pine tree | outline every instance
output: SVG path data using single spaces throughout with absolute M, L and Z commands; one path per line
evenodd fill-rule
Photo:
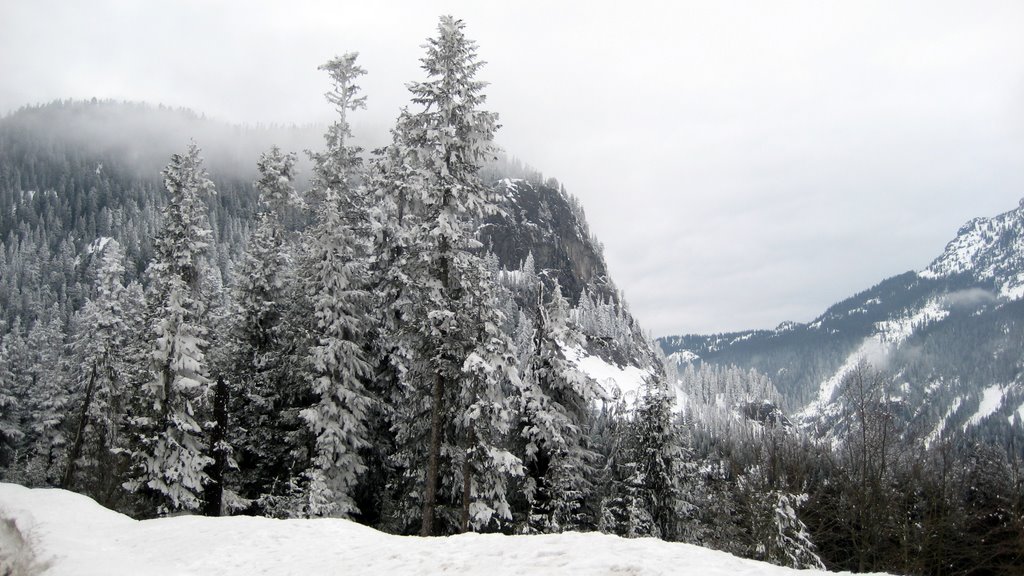
M 0 461 L 3 465 L 4 474 L 3 479 L 8 482 L 25 482 L 24 465 L 27 451 L 26 446 L 30 440 L 28 425 L 30 411 L 28 399 L 31 387 L 30 371 L 32 366 L 30 350 L 25 335 L 20 317 L 15 317 L 0 343 L 0 410 Z
M 66 489 L 78 488 L 100 500 L 109 501 L 110 487 L 114 484 L 123 465 L 119 454 L 124 445 L 122 434 L 122 422 L 125 412 L 124 399 L 129 368 L 125 364 L 127 357 L 124 352 L 132 326 L 128 318 L 132 304 L 127 299 L 129 294 L 122 282 L 124 271 L 124 253 L 119 243 L 110 239 L 101 250 L 95 299 L 89 299 L 74 319 L 75 333 L 73 348 L 75 362 L 80 367 L 78 387 L 72 404 L 78 420 L 74 422 L 71 447 L 60 485 Z
M 677 431 L 673 420 L 672 407 L 675 400 L 663 376 L 659 374 L 651 377 L 638 401 L 632 421 L 632 454 L 633 474 L 629 481 L 639 492 L 637 506 L 643 509 L 650 518 L 651 530 L 650 535 L 673 541 L 677 537 L 676 530 L 679 493 L 678 479 L 681 454 Z
M 170 198 L 164 213 L 164 226 L 155 243 L 155 256 L 148 269 L 150 284 L 148 301 L 152 336 L 151 379 L 139 390 L 147 413 L 137 418 L 140 445 L 134 455 L 138 467 L 137 476 L 127 485 L 133 492 L 146 488 L 161 498 L 157 512 L 198 509 L 202 503 L 204 485 L 210 480 L 204 469 L 212 463 L 204 441 L 204 428 L 209 412 L 207 404 L 210 381 L 205 357 L 207 345 L 205 319 L 208 304 L 201 291 L 201 283 L 212 236 L 203 198 L 215 192 L 203 166 L 198 147 L 192 144 L 184 155 L 175 154 L 163 173 Z
M 783 491 L 775 491 L 770 494 L 775 501 L 772 510 L 775 530 L 769 543 L 777 552 L 778 557 L 768 556 L 773 562 L 795 568 L 806 568 L 825 569 L 824 564 L 816 551 L 807 527 L 799 517 L 796 510 L 807 501 L 807 494 L 794 495 Z
M 31 359 L 28 375 L 28 386 L 24 402 L 26 420 L 24 424 L 26 435 L 24 474 L 24 483 L 34 486 L 58 485 L 65 463 L 66 453 L 65 415 L 68 402 L 68 394 L 65 380 L 64 333 L 60 310 L 55 304 L 48 313 L 37 315 L 37 319 L 27 336 L 26 342 Z
M 314 189 L 322 199 L 319 217 L 311 232 L 304 260 L 303 274 L 315 320 L 310 361 L 313 375 L 312 390 L 319 402 L 301 413 L 315 439 L 315 451 L 311 467 L 305 472 L 307 513 L 311 515 L 349 517 L 359 512 L 354 496 L 357 481 L 366 468 L 360 452 L 369 447 L 367 423 L 373 403 L 365 383 L 373 371 L 364 351 L 370 342 L 370 298 L 365 286 L 367 279 L 367 245 L 356 233 L 358 227 L 367 225 L 365 193 L 357 183 L 361 176 L 359 149 L 346 145 L 351 135 L 346 114 L 364 106 L 355 82 L 365 71 L 355 63 L 356 54 L 348 54 L 330 61 L 320 68 L 330 73 L 335 88 L 327 96 L 336 107 L 340 118 L 328 129 L 326 152 L 314 156 L 316 171 Z
M 371 498 L 379 502 L 377 513 L 382 527 L 393 532 L 410 532 L 412 524 L 419 518 L 422 492 L 421 469 L 417 469 L 416 463 L 425 461 L 427 428 L 429 424 L 429 407 L 414 403 L 416 395 L 409 386 L 416 364 L 417 333 L 411 321 L 414 316 L 412 305 L 418 290 L 408 272 L 415 268 L 416 242 L 411 233 L 418 216 L 412 209 L 412 198 L 422 178 L 411 162 L 415 155 L 402 128 L 401 119 L 392 130 L 392 144 L 375 151 L 369 175 L 369 185 L 376 207 L 376 226 L 372 233 L 370 272 L 372 279 L 372 302 L 376 315 L 376 328 L 371 344 L 374 365 L 373 390 L 380 399 L 373 419 L 378 448 L 375 468 L 368 474 L 376 474 L 379 488 Z
M 521 460 L 505 448 L 513 419 L 509 396 L 520 386 L 513 343 L 501 326 L 504 320 L 500 310 L 494 306 L 496 300 L 494 278 L 496 272 L 490 273 L 484 268 L 479 268 L 467 277 L 467 304 L 476 310 L 466 331 L 476 330 L 475 345 L 464 361 L 462 382 L 455 400 L 456 433 L 464 447 L 464 455 L 462 507 L 459 524 L 462 531 L 484 529 L 492 520 L 507 521 L 513 519 L 508 501 L 508 479 L 523 475 Z
M 808 528 L 797 513 L 809 497 L 805 494 L 794 494 L 780 486 L 773 486 L 763 464 L 754 464 L 736 482 L 736 495 L 740 504 L 737 517 L 742 518 L 747 542 L 744 555 L 756 559 L 794 568 L 811 568 L 824 569 L 824 565 L 816 550 Z
M 630 436 L 627 432 L 630 423 L 624 415 L 628 413 L 628 407 L 620 397 L 607 402 L 603 402 L 591 428 L 589 437 L 594 449 L 599 455 L 599 462 L 603 463 L 595 477 L 594 501 L 596 505 L 595 516 L 597 520 L 597 529 L 604 533 L 628 537 L 639 536 L 642 520 L 634 512 L 635 491 L 629 481 L 633 476 L 634 464 L 628 461 L 630 454 L 629 446 Z
M 365 424 L 371 404 L 364 382 L 372 370 L 362 351 L 368 306 L 368 293 L 357 286 L 363 269 L 352 253 L 352 236 L 346 232 L 334 192 L 329 190 L 325 198 L 322 221 L 313 229 L 314 240 L 309 259 L 314 266 L 308 285 L 317 292 L 311 295 L 317 324 L 317 343 L 312 350 L 313 391 L 320 398 L 317 405 L 301 413 L 316 438 L 316 454 L 313 467 L 308 473 L 308 512 L 313 515 L 335 515 L 346 517 L 358 512 L 351 493 L 364 467 L 359 451 L 367 446 Z
M 414 485 L 423 479 L 420 534 L 433 535 L 445 478 L 465 478 L 464 467 L 450 457 L 469 442 L 452 428 L 465 407 L 467 397 L 460 389 L 466 377 L 463 366 L 474 349 L 478 330 L 472 327 L 475 309 L 472 303 L 473 277 L 484 266 L 476 252 L 480 247 L 471 229 L 480 218 L 494 209 L 489 191 L 481 184 L 478 173 L 483 161 L 492 153 L 492 138 L 497 127 L 496 114 L 482 110 L 485 83 L 474 79 L 482 64 L 476 57 L 476 44 L 465 37 L 463 23 L 449 16 L 441 17 L 437 37 L 428 40 L 426 55 L 421 61 L 429 80 L 409 84 L 413 103 L 421 109 L 414 113 L 403 113 L 396 129 L 396 151 L 404 155 L 392 164 L 412 167 L 397 171 L 407 179 L 396 191 L 408 195 L 397 202 L 407 249 L 395 264 L 401 275 L 401 301 L 396 303 L 408 322 L 401 352 L 406 386 L 398 420 L 408 421 L 424 413 L 429 414 L 429 432 L 407 423 L 396 423 L 396 437 Z M 448 486 L 450 498 L 455 499 L 465 482 Z M 420 454 L 427 460 L 421 477 Z M 416 445 L 426 440 L 425 455 Z
M 16 460 L 20 445 L 25 435 L 22 425 L 22 404 L 17 359 L 25 353 L 25 345 L 20 330 L 20 320 L 15 320 L 10 329 L 0 320 L 0 391 L 0 468 L 3 472 L 2 478 L 9 481 Z
M 256 218 L 256 228 L 251 237 L 238 276 L 237 288 L 236 337 L 239 341 L 237 354 L 244 357 L 254 371 L 265 371 L 268 365 L 274 365 L 274 359 L 268 357 L 279 347 L 282 329 L 281 323 L 289 271 L 293 257 L 286 229 L 280 221 L 288 207 L 299 203 L 292 183 L 295 177 L 295 154 L 283 154 L 276 146 L 269 152 L 262 155 L 257 165 L 260 174 L 255 186 L 260 191 L 259 208 Z
M 276 497 L 273 487 L 287 487 L 294 468 L 291 441 L 291 437 L 297 424 L 286 408 L 293 402 L 295 382 L 302 377 L 292 356 L 295 342 L 292 318 L 298 289 L 295 267 L 296 243 L 282 221 L 286 212 L 302 204 L 292 184 L 296 175 L 296 157 L 274 148 L 262 155 L 257 163 L 259 175 L 255 185 L 260 194 L 256 225 L 237 275 L 231 336 L 224 374 L 225 405 L 230 407 L 230 422 L 225 422 L 224 443 L 215 455 L 214 476 L 221 476 L 239 490 L 238 497 L 228 492 L 229 508 L 255 503 L 257 511 L 270 512 Z
M 538 292 L 539 307 L 534 326 L 532 345 L 520 395 L 520 436 L 526 441 L 524 459 L 527 474 L 524 491 L 529 507 L 524 532 L 557 532 L 585 527 L 589 521 L 583 515 L 583 502 L 591 488 L 594 454 L 585 444 L 592 402 L 601 397 L 595 383 L 578 369 L 566 358 L 562 349 L 582 345 L 582 336 L 569 325 L 569 308 L 556 283 L 549 302 L 543 303 L 542 291 Z

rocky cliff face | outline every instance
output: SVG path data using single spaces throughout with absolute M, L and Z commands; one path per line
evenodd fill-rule
M 494 190 L 503 213 L 489 217 L 481 230 L 481 241 L 497 255 L 502 266 L 507 269 L 517 269 L 532 252 L 536 271 L 550 279 L 557 279 L 569 301 L 575 303 L 585 286 L 607 297 L 617 298 L 614 287 L 608 277 L 607 268 L 599 248 L 591 239 L 583 214 L 568 196 L 559 189 L 521 179 L 505 179 L 496 182 Z
M 579 306 L 581 294 L 586 291 L 590 302 L 615 311 L 607 320 L 618 327 L 605 326 L 604 330 L 596 328 L 594 318 L 585 319 L 586 312 L 577 309 L 576 318 L 587 337 L 586 352 L 620 369 L 635 368 L 649 374 L 662 371 L 653 347 L 639 325 L 635 322 L 609 276 L 600 244 L 590 232 L 580 203 L 559 188 L 529 180 L 504 178 L 496 182 L 493 189 L 499 200 L 500 213 L 487 218 L 480 230 L 480 241 L 498 257 L 499 266 L 507 270 L 518 270 L 532 254 L 534 270 L 549 288 L 557 281 L 571 306 Z

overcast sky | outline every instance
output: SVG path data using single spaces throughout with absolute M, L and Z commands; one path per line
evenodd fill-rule
M 501 114 L 500 146 L 560 182 L 583 201 L 592 229 L 603 242 L 612 275 L 644 327 L 655 335 L 772 327 L 785 320 L 810 321 L 829 305 L 896 273 L 925 267 L 968 219 L 1013 209 L 1024 193 L 1024 1 L 969 1 L 613 2 L 261 1 L 0 0 L 0 115 L 24 105 L 62 98 L 116 98 L 184 106 L 231 122 L 302 123 L 330 121 L 332 110 L 322 97 L 329 84 L 316 67 L 334 55 L 357 50 L 368 74 L 362 84 L 369 108 L 353 120 L 362 136 L 380 142 L 407 96 L 404 83 L 424 78 L 418 67 L 424 41 L 435 33 L 438 16 L 447 12 L 465 20 L 467 35 L 478 42 L 490 109 Z

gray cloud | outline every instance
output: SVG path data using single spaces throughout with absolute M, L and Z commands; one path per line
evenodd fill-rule
M 997 301 L 997 297 L 993 292 L 979 288 L 971 288 L 946 294 L 943 298 L 943 303 L 947 306 L 953 308 L 973 308 L 987 304 L 993 303 Z
M 93 2 L 39 0 L 5 3 L 0 26 L 0 114 L 27 103 L 72 97 L 112 97 L 187 106 L 229 121 L 303 123 L 328 120 L 332 111 L 322 97 L 327 79 L 315 68 L 335 54 L 357 49 L 369 73 L 363 84 L 370 108 L 355 118 L 356 129 L 376 132 L 379 143 L 407 96 L 403 83 L 419 78 L 420 45 L 434 33 L 437 15 L 450 12 L 466 20 L 468 35 L 479 42 L 491 108 L 502 114 L 499 141 L 508 151 L 558 179 L 583 201 L 594 231 L 604 243 L 611 271 L 643 324 L 656 335 L 769 327 L 785 320 L 808 321 L 831 304 L 892 274 L 927 265 L 966 219 L 1014 208 L 1024 187 L 1024 61 L 1009 55 L 1024 53 L 1024 4 L 1011 2 L 781 2 L 521 2 L 498 5 L 478 2 L 234 2 L 101 0 Z

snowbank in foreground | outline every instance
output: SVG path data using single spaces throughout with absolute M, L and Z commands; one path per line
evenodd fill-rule
M 666 543 L 651 539 L 628 540 L 605 535 L 572 533 L 542 536 L 463 535 L 445 538 L 394 537 L 348 521 L 328 519 L 312 520 L 280 520 L 252 517 L 209 518 L 189 516 L 137 521 L 101 507 L 88 497 L 56 489 L 31 489 L 9 484 L 0 484 L 0 517 L 12 518 L 35 547 L 37 558 L 48 566 L 46 576 L 73 575 L 217 575 L 440 574 L 477 574 L 491 576 L 530 574 L 624 575 L 692 574 L 704 576 L 790 575 L 798 572 L 689 545 Z M 805 570 L 807 576 L 823 573 Z

